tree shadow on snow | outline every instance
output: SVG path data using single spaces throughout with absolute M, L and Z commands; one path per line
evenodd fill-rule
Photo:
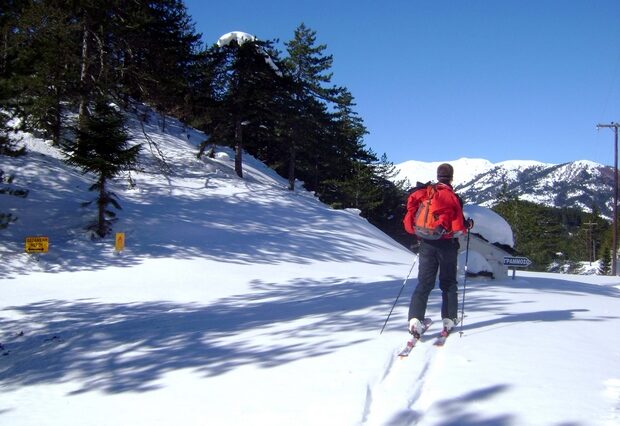
M 71 302 L 51 300 L 24 305 L 7 307 L 7 311 L 18 312 L 18 319 L 0 318 L 1 341 L 7 354 L 0 357 L 0 384 L 8 389 L 31 385 L 60 383 L 70 381 L 76 383 L 75 394 L 97 390 L 112 393 L 153 390 L 158 387 L 157 381 L 167 372 L 190 368 L 206 377 L 220 375 L 243 365 L 252 365 L 269 368 L 299 359 L 331 353 L 343 347 L 376 337 L 390 301 L 386 299 L 398 285 L 396 281 L 387 283 L 323 282 L 294 281 L 288 284 L 273 285 L 260 282 L 255 282 L 256 292 L 219 299 L 208 305 L 165 302 L 123 303 L 98 303 L 88 299 Z M 353 341 L 352 329 L 359 330 Z
M 491 398 L 496 395 L 507 390 L 510 387 L 506 385 L 496 385 L 476 390 L 457 398 L 449 399 L 439 401 L 434 405 L 443 413 L 441 417 L 448 419 L 436 424 L 439 426 L 503 426 L 514 424 L 514 417 L 509 415 L 502 415 L 489 418 L 471 411 L 468 406 L 477 402 Z M 412 425 L 417 423 L 423 418 L 424 414 L 413 410 L 403 410 L 390 419 L 385 426 L 393 426 Z
M 348 262 L 355 261 L 377 263 L 377 259 L 368 256 L 369 250 L 393 246 L 393 242 L 379 232 L 368 239 L 369 226 L 363 219 L 351 217 L 349 213 L 331 209 L 303 195 L 282 190 L 261 188 L 261 194 L 254 197 L 210 194 L 209 198 L 187 196 L 183 198 L 168 194 L 160 194 L 149 199 L 121 200 L 123 220 L 115 227 L 116 231 L 125 233 L 126 248 L 119 256 L 114 253 L 114 234 L 101 241 L 88 241 L 79 229 L 59 231 L 50 240 L 49 253 L 39 255 L 40 261 L 29 268 L 9 262 L 0 263 L 0 278 L 10 278 L 33 271 L 60 272 L 104 269 L 113 266 L 127 267 L 142 263 L 145 258 L 163 258 L 184 259 L 199 258 L 232 264 L 275 264 L 283 262 L 305 264 L 316 261 Z M 45 208 L 46 215 L 41 215 L 41 235 L 67 221 L 71 214 L 66 211 L 66 205 L 59 203 L 58 208 Z M 23 253 L 25 237 L 18 228 L 4 230 L 2 253 L 20 253 L 24 259 L 28 256 Z M 381 238 L 386 238 L 384 247 Z
M 488 418 L 483 415 L 478 414 L 471 410 L 469 406 L 483 400 L 491 399 L 495 395 L 508 390 L 509 385 L 499 384 L 469 392 L 461 397 L 439 401 L 437 405 L 449 419 L 441 423 L 441 426 L 502 426 L 514 424 L 514 417 L 506 414 Z
M 596 295 L 620 298 L 620 289 L 613 286 L 607 285 L 591 284 L 555 278 L 537 277 L 527 277 L 514 280 L 507 279 L 500 282 L 505 291 L 512 289 L 531 289 L 543 291 L 547 293 L 552 293 L 571 294 L 588 296 L 589 295 Z
M 601 315 L 585 307 L 576 296 L 595 296 L 615 298 L 620 298 L 620 289 L 608 286 L 575 282 L 567 280 L 540 278 L 528 278 L 514 281 L 510 280 L 491 281 L 483 280 L 472 280 L 468 281 L 466 300 L 466 316 L 463 328 L 467 330 L 481 329 L 496 325 L 505 325 L 529 322 L 551 322 L 574 321 L 601 322 L 620 318 L 619 316 Z M 528 312 L 523 312 L 523 306 L 529 304 L 536 305 L 538 294 L 558 294 L 557 300 L 553 305 L 559 309 L 532 310 Z M 468 318 L 467 313 L 480 312 L 493 312 L 492 318 L 485 321 L 477 321 L 473 318 Z M 515 303 L 519 303 L 519 312 L 513 312 Z M 516 300 L 514 293 L 519 293 L 524 296 Z M 561 296 L 566 294 L 567 298 L 563 300 Z

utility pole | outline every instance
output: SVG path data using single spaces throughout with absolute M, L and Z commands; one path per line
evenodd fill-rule
M 612 252 L 612 260 L 611 264 L 612 274 L 614 277 L 616 274 L 617 248 L 618 227 L 617 220 L 618 196 L 618 129 L 620 124 L 612 122 L 609 124 L 598 124 L 596 129 L 605 128 L 612 128 L 614 131 L 614 182 L 613 207 L 613 229 Z

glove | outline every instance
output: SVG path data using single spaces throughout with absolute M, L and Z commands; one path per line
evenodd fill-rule
M 465 226 L 468 230 L 473 228 L 474 224 L 474 220 L 471 218 L 467 218 L 465 222 Z

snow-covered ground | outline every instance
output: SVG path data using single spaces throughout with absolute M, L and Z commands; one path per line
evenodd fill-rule
M 115 254 L 113 237 L 92 243 L 83 229 L 95 212 L 78 206 L 91 198 L 89 177 L 67 168 L 44 142 L 25 138 L 30 150 L 29 159 L 0 157 L 0 168 L 15 175 L 14 187 L 27 186 L 31 191 L 26 199 L 0 195 L 0 211 L 13 212 L 20 220 L 0 232 L 0 343 L 0 424 L 5 425 L 488 425 L 619 425 L 620 417 L 620 278 L 517 272 L 516 279 L 467 279 L 464 325 L 440 348 L 432 344 L 439 331 L 439 291 L 432 292 L 428 313 L 436 322 L 405 361 L 395 356 L 407 339 L 406 313 L 417 270 L 404 282 L 415 257 L 353 212 L 330 210 L 305 191 L 288 192 L 287 182 L 246 155 L 244 181 L 235 177 L 230 150 L 220 149 L 217 158 L 197 160 L 195 153 L 203 135 L 171 122 L 168 135 L 160 132 L 154 121 L 145 128 L 166 157 L 172 171 L 167 178 L 156 172 L 161 166 L 146 143 L 143 155 L 143 171 L 132 173 L 133 188 L 125 178 L 114 185 L 123 207 L 114 230 L 126 234 L 126 250 Z M 24 253 L 24 238 L 38 235 L 50 238 L 50 252 L 35 258 Z M 383 334 L 378 334 L 401 287 L 405 289 Z M 139 124 L 131 122 L 132 134 L 143 140 Z

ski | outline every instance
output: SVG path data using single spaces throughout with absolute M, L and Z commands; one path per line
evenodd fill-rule
M 424 328 L 419 338 L 412 336 L 407 342 L 404 348 L 399 352 L 398 357 L 401 359 L 408 357 L 410 353 L 420 339 L 422 335 L 426 332 L 432 323 L 432 320 L 429 318 L 425 318 L 423 322 Z
M 460 318 L 454 325 L 452 329 L 447 331 L 445 327 L 444 327 L 437 338 L 433 344 L 435 346 L 436 346 L 440 347 L 445 345 L 447 339 L 452 333 L 452 332 L 457 326 L 461 321 Z
M 451 331 L 449 331 L 444 328 L 440 333 L 440 334 L 436 339 L 434 343 L 434 346 L 438 346 L 439 347 L 444 346 L 447 339 L 451 333 Z

